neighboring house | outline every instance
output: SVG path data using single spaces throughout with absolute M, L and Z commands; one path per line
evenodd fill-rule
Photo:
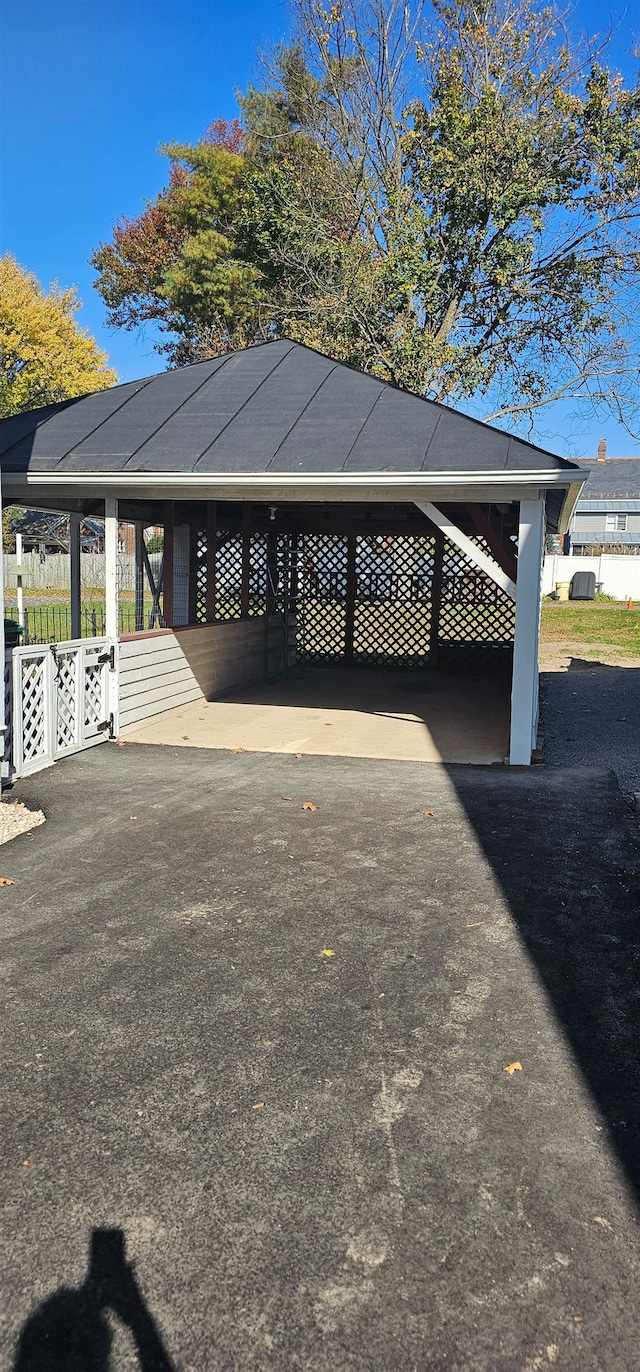
M 38 550 L 41 555 L 69 552 L 69 516 L 65 514 L 26 509 L 22 515 L 9 521 L 12 533 L 22 533 L 24 551 Z M 104 552 L 104 528 L 102 520 L 95 520 L 89 517 L 82 520 L 81 528 L 81 547 L 83 552 Z
M 12 533 L 22 533 L 24 551 L 38 550 L 42 555 L 57 553 L 69 553 L 69 515 L 26 509 L 22 515 L 9 521 Z M 81 548 L 84 553 L 104 553 L 104 526 L 102 520 L 88 517 L 81 522 Z M 133 524 L 123 522 L 119 527 L 118 543 L 120 552 L 135 555 L 135 532 Z M 161 526 L 153 526 L 147 532 L 149 537 L 162 532 Z
M 640 555 L 640 458 L 606 458 L 606 444 L 602 441 L 599 445 L 597 459 L 579 459 L 576 464 L 589 471 L 589 477 L 581 492 L 572 517 L 566 540 L 566 550 L 577 556 L 597 556 L 602 553 Z

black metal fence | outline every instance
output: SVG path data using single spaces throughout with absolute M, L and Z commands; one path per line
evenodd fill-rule
M 36 605 L 25 607 L 22 622 L 23 633 L 15 640 L 25 645 L 52 642 L 62 642 L 70 640 L 72 636 L 70 607 Z M 81 609 L 81 624 L 80 633 L 83 638 L 101 637 L 105 635 L 105 616 L 104 609 L 99 607 Z M 136 629 L 134 606 L 126 606 L 119 609 L 119 634 L 133 633 Z M 17 607 L 8 605 L 5 610 L 5 623 L 19 624 Z M 14 636 L 7 630 L 7 641 Z

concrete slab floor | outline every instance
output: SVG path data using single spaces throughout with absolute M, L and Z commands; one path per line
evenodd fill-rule
M 640 1179 L 640 1097 L 637 886 L 639 837 L 610 773 L 595 770 L 466 768 L 342 758 L 280 756 L 105 744 L 20 783 L 14 794 L 47 814 L 47 824 L 5 847 L 2 872 L 15 883 L 0 890 L 0 967 L 4 1026 L 0 1043 L 0 1372 L 172 1372 L 636 1372 L 640 1342 L 640 1263 L 636 1201 Z
M 237 690 L 212 703 L 196 702 L 180 706 L 123 730 L 122 739 L 139 743 L 228 749 L 241 748 L 249 751 L 378 758 L 432 762 L 490 764 L 504 761 L 508 749 L 510 684 L 507 677 L 468 676 L 437 672 L 405 673 L 363 670 L 311 669 L 304 676 Z

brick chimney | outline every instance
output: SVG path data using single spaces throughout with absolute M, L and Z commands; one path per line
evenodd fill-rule
M 604 462 L 606 459 L 606 439 L 601 439 L 598 445 L 597 456 L 597 462 Z

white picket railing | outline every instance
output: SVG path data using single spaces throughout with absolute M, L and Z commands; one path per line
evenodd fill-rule
M 14 776 L 25 776 L 61 758 L 106 740 L 111 734 L 109 699 L 109 673 L 114 664 L 112 643 L 105 637 L 54 644 L 15 648 L 7 657 L 5 669 L 5 696 L 8 700 L 5 757 Z

